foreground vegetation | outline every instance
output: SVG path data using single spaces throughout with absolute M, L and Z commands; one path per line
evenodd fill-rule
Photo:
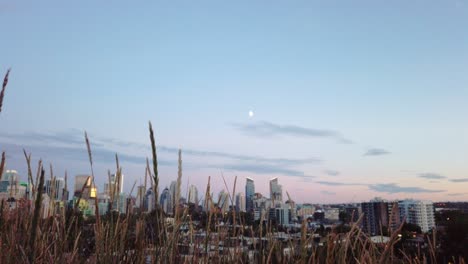
M 344 232 L 337 230 L 325 234 L 325 238 L 317 241 L 312 230 L 308 229 L 304 220 L 295 239 L 283 241 L 276 238 L 276 227 L 270 223 L 255 225 L 246 224 L 245 216 L 232 211 L 228 214 L 219 214 L 211 200 L 209 179 L 206 187 L 205 196 L 207 201 L 208 213 L 198 219 L 197 224 L 193 219 L 193 213 L 190 208 L 176 207 L 173 221 L 168 221 L 162 210 L 157 207 L 159 178 L 156 145 L 153 130 L 150 122 L 149 130 L 152 153 L 152 165 L 147 162 L 146 174 L 151 177 L 151 185 L 154 191 L 156 209 L 149 213 L 140 212 L 123 214 L 111 213 L 101 217 L 96 206 L 95 217 L 85 219 L 78 208 L 79 200 L 73 206 L 58 208 L 47 218 L 41 217 L 42 193 L 46 177 L 54 178 L 52 170 L 47 174 L 41 162 L 34 169 L 31 163 L 31 155 L 25 154 L 28 171 L 28 178 L 32 188 L 33 200 L 19 200 L 13 210 L 3 199 L 0 205 L 0 263 L 235 263 L 433 263 L 444 262 L 465 263 L 462 257 L 455 256 L 442 258 L 438 254 L 436 232 L 426 238 L 427 247 L 422 250 L 410 250 L 401 243 L 402 226 L 391 234 L 388 243 L 374 243 L 359 227 L 359 222 L 352 225 Z M 180 196 L 180 185 L 182 177 L 182 159 L 179 151 L 179 171 L 177 181 L 176 202 Z M 91 173 L 94 180 L 92 153 L 88 137 L 85 134 L 85 142 L 88 149 Z M 8 79 L 6 74 L 0 95 L 0 112 Z M 5 154 L 3 151 L 0 167 L 0 180 L 5 164 Z M 231 204 L 236 189 L 229 191 Z M 122 173 L 117 159 L 117 173 Z

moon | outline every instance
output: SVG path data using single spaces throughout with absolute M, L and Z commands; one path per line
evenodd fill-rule
M 252 118 L 254 116 L 254 112 L 251 110 L 248 112 L 249 118 Z

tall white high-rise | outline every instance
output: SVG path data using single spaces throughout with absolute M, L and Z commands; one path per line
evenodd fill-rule
M 291 217 L 291 213 L 290 208 L 287 207 L 289 206 L 282 205 L 281 206 L 269 209 L 269 216 L 270 220 L 276 220 L 277 224 L 282 225 L 287 225 L 290 223 Z
M 187 202 L 190 203 L 198 205 L 199 201 L 198 200 L 198 191 L 195 185 L 190 185 L 188 192 L 188 195 Z
M 404 218 L 407 223 L 417 224 L 421 229 L 422 232 L 428 232 L 436 226 L 435 221 L 433 203 L 430 201 L 425 201 L 408 199 L 399 202 L 400 216 L 403 222 Z
M 278 179 L 279 178 L 274 178 L 270 180 L 270 198 L 272 201 L 273 205 L 280 204 L 281 204 L 283 200 L 282 195 L 282 186 L 279 184 Z
M 172 181 L 170 184 L 169 191 L 171 195 L 171 198 L 173 206 L 180 203 L 178 202 L 180 201 L 176 201 L 177 184 L 177 181 Z
M 246 212 L 246 202 L 245 195 L 242 193 L 238 193 L 236 196 L 236 202 L 235 200 L 236 206 L 236 211 L 239 212 Z
M 177 190 L 177 181 L 171 181 L 171 185 L 169 185 L 169 192 L 171 193 L 172 203 L 175 203 L 175 198 Z
M 118 198 L 119 200 L 117 205 L 119 206 L 116 208 L 120 213 L 125 214 L 127 213 L 127 205 L 128 207 L 127 195 L 125 193 L 121 193 Z

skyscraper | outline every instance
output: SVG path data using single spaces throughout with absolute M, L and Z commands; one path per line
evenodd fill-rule
M 146 193 L 144 201 L 144 206 L 146 210 L 146 211 L 150 212 L 154 210 L 155 208 L 155 201 L 156 201 L 154 192 L 153 188 L 149 188 Z
M 389 218 L 389 225 L 390 231 L 391 233 L 395 231 L 400 227 L 401 223 L 400 211 L 399 207 L 399 203 L 398 201 L 388 202 Z
M 53 179 L 50 179 L 46 180 L 45 187 L 45 192 L 49 195 L 50 199 L 57 200 L 63 200 L 65 184 L 65 180 L 62 178 L 57 178 Z
M 414 200 L 408 199 L 399 202 L 400 214 L 401 219 L 409 223 L 415 224 L 419 226 L 423 232 L 427 232 L 435 227 L 435 221 L 433 203 L 429 201 Z
M 176 201 L 177 182 L 178 181 L 172 181 L 169 188 L 169 191 L 171 195 L 172 206 L 173 206 L 180 203 L 178 202 L 180 201 Z
M 118 199 L 117 207 L 116 208 L 120 213 L 125 214 L 127 213 L 128 200 L 126 199 L 128 198 L 126 194 L 125 193 L 121 193 L 118 197 L 117 199 Z
M 265 197 L 264 197 L 259 193 L 255 193 L 252 199 L 252 211 L 254 215 L 254 220 L 258 220 L 262 218 L 262 216 L 265 216 L 264 220 L 268 218 L 269 209 L 272 208 L 271 200 Z
M 195 185 L 190 185 L 188 192 L 188 197 L 187 202 L 190 203 L 197 205 L 198 205 L 198 191 Z
M 363 218 L 363 227 L 364 231 L 372 235 L 376 235 L 381 234 L 381 229 L 388 228 L 389 220 L 389 209 L 388 204 L 389 203 L 377 198 L 369 202 L 361 203 L 362 211 L 364 215 Z
M 282 197 L 282 187 L 278 182 L 278 178 L 274 178 L 270 180 L 270 199 L 271 199 L 274 206 L 279 203 L 280 204 L 281 204 L 283 200 Z
M 236 211 L 239 212 L 246 212 L 246 202 L 245 195 L 242 193 L 238 193 L 236 196 L 236 202 L 235 200 L 236 207 Z
M 290 216 L 292 220 L 297 220 L 297 210 L 295 202 L 292 200 L 288 199 L 285 203 L 285 205 L 288 209 L 289 207 L 290 212 Z
M 171 199 L 172 199 L 171 196 L 169 189 L 166 187 L 163 191 L 160 197 L 160 203 L 161 207 L 166 214 L 168 214 L 172 215 L 173 213 L 173 211 Z
M 289 207 L 288 209 L 288 206 L 283 205 L 278 207 L 269 209 L 269 216 L 270 220 L 275 220 L 277 224 L 282 225 L 287 225 L 290 223 L 291 217 L 291 212 Z
M 253 200 L 255 192 L 255 189 L 254 180 L 250 178 L 246 178 L 245 195 L 246 204 L 246 208 L 247 212 L 249 212 L 253 211 Z

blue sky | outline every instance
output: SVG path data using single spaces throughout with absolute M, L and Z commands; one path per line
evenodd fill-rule
M 267 194 L 267 180 L 277 175 L 294 200 L 316 202 L 361 201 L 378 195 L 389 199 L 408 197 L 437 200 L 468 200 L 468 170 L 466 166 L 468 143 L 467 106 L 468 89 L 468 2 L 463 0 L 429 1 L 149 1 L 130 3 L 123 1 L 36 2 L 0 0 L 0 24 L 3 30 L 0 45 L 0 71 L 12 70 L 3 109 L 0 115 L 0 148 L 7 150 L 9 167 L 24 172 L 25 164 L 20 155 L 23 147 L 55 166 L 55 172 L 68 170 L 71 175 L 89 172 L 82 136 L 84 129 L 88 131 L 96 152 L 96 172 L 104 182 L 107 169 L 113 169 L 113 152 L 121 154 L 128 189 L 144 175 L 144 158 L 150 155 L 147 122 L 152 121 L 161 150 L 161 184 L 166 185 L 177 176 L 176 149 L 182 147 L 184 158 L 184 179 L 204 190 L 209 175 L 216 192 L 224 188 L 221 171 L 230 182 L 238 175 L 238 190 L 243 189 L 246 176 L 256 179 L 257 190 Z M 251 109 L 254 117 L 247 116 Z

